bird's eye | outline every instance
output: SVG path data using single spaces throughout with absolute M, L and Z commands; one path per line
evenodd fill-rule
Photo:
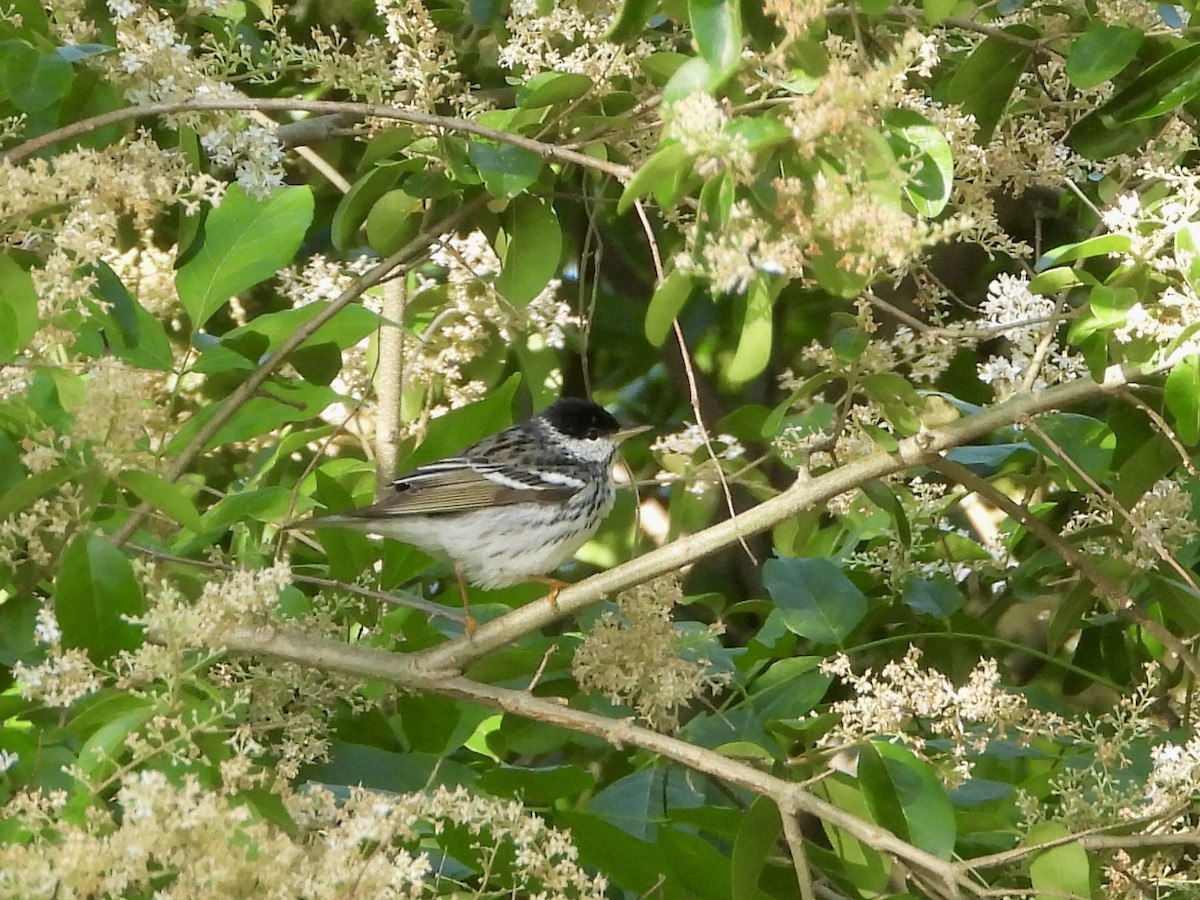
M 586 433 L 586 439 L 590 440 L 594 440 L 600 438 L 600 433 L 598 428 L 593 427 L 588 429 Z

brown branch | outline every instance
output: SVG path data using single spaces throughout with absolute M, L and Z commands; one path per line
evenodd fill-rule
M 954 899 L 964 892 L 979 895 L 979 888 L 954 865 L 906 842 L 881 827 L 862 820 L 806 791 L 803 787 L 703 747 L 638 726 L 629 720 L 609 718 L 570 707 L 557 699 L 543 699 L 526 692 L 490 685 L 416 665 L 413 657 L 274 628 L 232 630 L 223 637 L 223 649 L 234 654 L 264 654 L 274 658 L 367 679 L 388 681 L 398 686 L 462 700 L 598 738 L 615 747 L 636 747 L 774 801 L 782 808 L 807 813 L 842 830 L 876 850 L 900 859 L 915 871 L 923 872 L 940 888 L 939 895 Z
M 528 150 L 542 157 L 598 171 L 622 181 L 628 181 L 634 172 L 629 168 L 555 145 L 483 126 L 472 121 L 382 105 L 350 102 L 255 98 L 192 99 L 151 103 L 116 110 L 84 119 L 26 141 L 4 154 L 0 159 L 14 165 L 59 142 L 75 138 L 101 128 L 139 118 L 190 112 L 252 110 L 263 112 L 308 112 L 319 115 L 341 114 L 395 120 L 436 129 L 468 134 Z

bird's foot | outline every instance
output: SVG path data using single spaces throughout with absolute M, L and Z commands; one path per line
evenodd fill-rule
M 551 587 L 547 597 L 552 609 L 557 613 L 558 609 L 557 598 L 562 589 L 570 585 L 570 583 L 548 576 L 534 576 L 530 579 Z

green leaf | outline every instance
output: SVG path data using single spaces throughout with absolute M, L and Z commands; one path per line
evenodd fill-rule
M 928 580 L 911 576 L 905 583 L 901 600 L 905 605 L 917 612 L 946 620 L 963 606 L 963 593 L 952 583 L 944 579 Z
M 61 631 L 64 646 L 84 648 L 93 662 L 102 663 L 121 650 L 133 650 L 142 643 L 142 629 L 125 621 L 121 617 L 139 615 L 145 609 L 140 588 L 128 559 L 104 538 L 98 535 L 79 534 L 64 552 L 54 588 L 54 609 Z
M 779 810 L 769 798 L 760 796 L 754 800 L 743 816 L 741 824 L 734 842 L 731 859 L 732 900 L 756 900 L 760 897 L 759 880 L 769 856 L 775 852 L 775 845 L 783 830 Z
M 743 43 L 742 36 L 740 8 L 736 0 L 688 0 L 688 10 L 693 36 L 701 56 L 713 70 L 727 76 L 740 64 Z
M 512 404 L 521 380 L 520 374 L 514 374 L 497 387 L 492 389 L 484 400 L 453 409 L 431 422 L 424 441 L 405 458 L 405 464 L 412 467 L 453 454 L 468 445 L 511 424 L 513 419 Z
M 1151 118 L 1170 112 L 1200 94 L 1200 43 L 1192 43 L 1160 60 L 1140 74 L 1136 79 L 1099 108 L 1096 113 L 1106 126 L 1114 128 L 1133 120 Z
M 693 171 L 691 157 L 680 143 L 669 143 L 656 150 L 627 183 L 618 203 L 618 215 L 625 213 L 639 197 L 654 192 L 660 206 L 668 209 L 677 197 L 682 180 Z
M 1084 276 L 1074 268 L 1066 266 L 1061 266 L 1046 270 L 1036 275 L 1029 283 L 1029 291 L 1034 294 L 1049 295 L 1086 283 Z
M 1143 39 L 1143 33 L 1138 29 L 1122 26 L 1103 26 L 1089 30 L 1074 43 L 1070 51 L 1065 68 L 1065 73 L 1072 84 L 1081 89 L 1090 88 L 1109 80 L 1122 71 L 1135 57 Z
M 14 105 L 24 113 L 34 113 L 47 108 L 67 95 L 75 75 L 73 67 L 65 58 L 56 52 L 43 53 L 20 41 L 0 42 L 0 82 Z
M 1107 127 L 1095 109 L 1075 123 L 1068 134 L 1067 142 L 1074 151 L 1089 160 L 1100 161 L 1137 150 L 1159 133 L 1166 125 L 1166 118 L 1134 120 L 1113 128 Z
M 402 189 L 394 189 L 386 193 L 373 204 L 366 220 L 365 229 L 368 242 L 374 251 L 385 258 L 398 251 L 413 239 L 419 231 L 423 212 L 423 204 L 421 200 L 410 195 Z
M 1200 224 L 1193 222 L 1186 224 L 1176 232 L 1175 239 L 1176 258 L 1180 260 L 1188 260 L 1187 268 L 1184 274 L 1189 286 L 1195 291 L 1200 290 Z
M 1112 327 L 1120 326 L 1126 321 L 1129 310 L 1138 302 L 1138 291 L 1133 288 L 1116 288 L 1098 284 L 1089 294 L 1089 304 L 1092 314 L 1104 325 Z
M 924 21 L 930 25 L 936 25 L 952 15 L 958 4 L 959 0 L 924 0 L 922 7 Z
M 883 119 L 889 144 L 896 156 L 910 176 L 904 187 L 905 194 L 921 216 L 932 218 L 941 213 L 949 199 L 953 177 L 953 159 L 950 146 L 942 131 L 915 111 L 897 109 L 886 111 Z
M 245 403 L 205 446 L 206 450 L 228 442 L 242 441 L 257 437 L 288 424 L 314 419 L 331 404 L 342 398 L 336 392 L 323 385 L 312 385 L 301 382 L 293 384 L 274 383 L 264 391 L 268 396 L 255 396 Z M 204 407 L 175 432 L 168 446 L 168 454 L 178 452 L 221 407 L 218 402 Z
M 10 359 L 25 346 L 38 330 L 39 325 L 37 292 L 31 275 L 8 254 L 0 254 L 0 359 Z
M 798 559 L 778 557 L 767 561 L 763 568 L 763 583 L 778 608 L 771 616 L 780 615 L 787 629 L 818 644 L 840 645 L 854 630 L 866 615 L 868 607 L 867 598 L 832 561 L 822 558 Z
M 114 716 L 92 733 L 79 751 L 77 765 L 81 775 L 91 784 L 99 784 L 115 771 L 120 761 L 128 753 L 125 742 L 129 735 L 146 723 L 155 712 L 155 705 L 148 698 L 139 698 L 138 708 Z
M 288 187 L 263 200 L 250 197 L 236 184 L 227 191 L 221 203 L 206 219 L 202 246 L 176 273 L 176 285 L 181 301 L 189 316 L 194 330 L 199 330 L 232 295 L 267 279 L 293 258 L 313 217 L 313 197 L 309 187 Z
M 175 364 L 173 349 L 162 322 L 135 299 L 108 265 L 102 261 L 93 265 L 99 295 L 107 304 L 116 328 L 104 330 L 107 342 L 114 355 L 138 367 L 168 372 Z
M 871 745 L 882 763 L 905 823 L 905 839 L 929 853 L 944 860 L 949 860 L 953 853 L 957 837 L 954 809 L 940 780 L 930 765 L 903 746 L 875 740 Z
M 148 503 L 181 525 L 194 533 L 200 533 L 203 527 L 200 516 L 193 503 L 189 491 L 178 483 L 169 481 L 151 472 L 127 468 L 120 473 L 120 481 L 144 502 Z
M 1200 355 L 1192 355 L 1177 363 L 1167 377 L 1164 388 L 1164 397 L 1166 405 L 1172 416 L 1176 434 L 1183 443 L 1190 446 L 1200 443 Z
M 592 79 L 582 74 L 547 71 L 537 74 L 517 91 L 517 104 L 527 109 L 539 108 L 572 101 L 586 95 L 593 87 Z
M 1087 851 L 1077 842 L 1070 842 L 1041 852 L 1035 855 L 1030 863 L 1030 879 L 1038 900 L 1058 900 L 1062 898 L 1088 898 L 1093 896 L 1090 866 Z M 1024 842 L 1025 846 L 1034 846 L 1067 837 L 1070 833 L 1066 827 L 1056 822 L 1042 822 L 1032 828 Z
M 542 158 L 532 151 L 506 144 L 497 145 L 472 139 L 468 144 L 468 155 L 471 163 L 477 171 L 489 193 L 498 198 L 514 197 L 524 191 L 536 181 L 544 165 Z
M 523 306 L 539 294 L 558 270 L 562 246 L 562 233 L 555 211 L 548 201 L 530 196 L 522 196 L 512 202 L 507 213 L 509 238 L 502 269 L 496 280 L 496 289 L 514 305 Z
M 619 44 L 641 37 L 646 24 L 658 7 L 658 0 L 624 0 L 620 10 L 606 36 L 607 41 Z
M 330 239 L 336 249 L 345 251 L 354 247 L 358 238 L 358 232 L 376 202 L 385 194 L 396 187 L 404 177 L 424 164 L 423 160 L 416 159 L 395 163 L 381 164 L 356 180 L 349 191 L 341 198 L 334 212 L 330 227 Z
M 977 129 L 974 141 L 984 146 L 989 141 L 1016 85 L 1031 57 L 1031 51 L 1018 43 L 996 36 L 985 38 L 956 70 L 948 87 L 948 99 L 976 118 Z M 1016 25 L 1002 29 L 1008 33 L 1019 37 L 1036 39 L 1040 36 L 1027 26 Z
M 1032 434 L 1028 439 L 1047 459 L 1062 467 L 1064 477 L 1077 489 L 1087 492 L 1091 490 L 1066 462 L 1059 462 L 1062 451 L 1068 453 L 1073 463 L 1090 476 L 1103 482 L 1108 479 L 1116 440 L 1108 424 L 1090 417 L 1068 413 L 1053 413 L 1039 419 L 1039 425 L 1059 450 L 1055 450 Z
M 648 306 L 644 326 L 647 339 L 652 346 L 661 347 L 664 343 L 674 321 L 678 316 L 691 294 L 693 283 L 691 277 L 679 270 L 673 270 L 663 281 L 655 291 Z
M 1131 240 L 1127 234 L 1105 234 L 1078 242 L 1060 246 L 1044 254 L 1035 265 L 1036 270 L 1042 271 L 1066 262 L 1112 254 L 1129 253 L 1131 246 Z
M 732 384 L 745 383 L 762 372 L 769 362 L 772 344 L 773 310 L 774 301 L 783 283 L 771 284 L 763 274 L 752 279 L 746 298 L 746 310 L 737 349 L 726 371 L 726 376 Z

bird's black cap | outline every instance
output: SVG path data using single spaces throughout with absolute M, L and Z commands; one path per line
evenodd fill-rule
M 569 437 L 579 439 L 594 439 L 613 435 L 620 431 L 620 426 L 616 419 L 600 406 L 588 400 L 580 398 L 561 398 L 546 409 L 540 416 L 559 432 Z

